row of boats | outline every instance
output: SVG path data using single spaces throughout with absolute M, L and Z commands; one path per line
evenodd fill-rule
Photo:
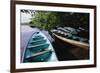
M 52 45 L 50 41 L 51 40 L 47 40 L 49 39 L 40 31 L 41 32 L 37 32 L 33 33 L 29 40 L 24 52 L 22 60 L 22 62 L 26 63 L 29 62 L 43 62 L 52 61 L 56 61 L 58 60 L 56 54 Z M 63 41 L 67 43 L 66 44 L 68 43 L 73 45 L 84 49 L 88 49 L 89 47 L 89 37 L 88 33 L 89 34 L 87 30 L 85 30 L 82 28 L 76 29 L 69 27 L 59 27 L 56 29 L 51 30 L 53 37 L 59 38 L 58 39 Z M 62 43 L 61 41 L 60 43 Z
M 66 42 L 66 44 L 69 43 L 73 45 L 81 48 L 88 49 L 89 47 L 89 32 L 86 30 L 82 28 L 77 29 L 70 27 L 59 27 L 56 29 L 51 30 L 52 33 L 54 37 L 58 38 L 58 39 Z

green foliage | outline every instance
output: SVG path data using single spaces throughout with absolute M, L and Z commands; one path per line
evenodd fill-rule
M 35 11 L 32 18 L 32 26 L 35 26 L 41 29 L 48 30 L 50 30 L 58 26 L 67 26 L 77 28 L 80 26 L 86 29 L 89 29 L 89 14 L 87 13 L 78 13 L 64 12 L 59 12 L 45 11 Z
M 34 13 L 32 20 L 32 25 L 42 29 L 49 30 L 53 28 L 58 24 L 58 20 L 59 20 L 55 14 L 56 13 L 50 12 L 44 12 L 38 11 Z

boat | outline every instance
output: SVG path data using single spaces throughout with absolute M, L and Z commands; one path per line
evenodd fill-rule
M 23 63 L 34 62 L 45 62 L 54 61 L 58 61 L 56 55 L 55 51 L 54 50 L 52 45 L 46 36 L 40 31 L 38 32 L 33 33 L 28 42 L 26 48 L 25 46 L 25 50 L 23 54 L 22 61 Z
M 78 30 L 80 32 L 81 30 L 77 29 L 77 32 L 76 29 L 70 27 L 58 27 L 57 29 L 54 29 L 50 31 L 52 32 L 52 34 L 55 39 L 55 41 L 57 39 L 57 40 L 63 41 L 64 43 L 73 45 L 74 46 L 84 49 L 88 50 L 89 49 L 89 38 L 87 38 L 83 36 L 83 37 L 82 36 L 79 36 L 80 33 L 78 33 Z M 82 29 L 82 30 L 84 30 Z M 83 33 L 82 33 L 83 34 Z M 86 36 L 86 35 L 85 35 Z M 60 43 L 61 43 L 61 42 Z

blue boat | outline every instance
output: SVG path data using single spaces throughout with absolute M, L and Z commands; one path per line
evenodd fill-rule
M 46 36 L 41 32 L 37 32 L 33 33 L 33 34 L 28 42 L 27 47 L 26 45 L 25 51 L 23 55 L 22 62 L 26 63 L 29 62 L 42 62 L 53 61 L 57 61 L 57 58 L 53 48 L 50 42 Z

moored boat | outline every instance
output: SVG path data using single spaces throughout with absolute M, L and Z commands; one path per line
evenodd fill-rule
M 42 62 L 53 61 L 57 61 L 57 58 L 54 50 L 53 47 L 50 42 L 45 35 L 41 32 L 37 32 L 33 33 L 33 34 L 28 42 L 27 47 L 26 45 L 25 51 L 23 55 L 22 62 L 26 63 L 29 62 Z
M 88 49 L 89 47 L 89 38 L 87 38 L 83 36 L 84 37 L 80 36 L 79 35 L 79 34 L 82 35 L 76 31 L 79 30 L 77 31 L 82 31 L 78 29 L 77 30 L 73 28 L 69 27 L 63 27 L 65 28 L 61 27 L 56 28 L 58 29 L 51 30 L 52 33 L 54 37 L 57 37 L 54 39 L 58 38 L 58 39 L 63 41 L 67 44 L 70 44 L 75 46 L 78 47 L 85 49 Z M 88 34 L 88 33 L 87 32 L 87 34 Z M 86 36 L 87 36 L 87 35 L 86 34 Z

